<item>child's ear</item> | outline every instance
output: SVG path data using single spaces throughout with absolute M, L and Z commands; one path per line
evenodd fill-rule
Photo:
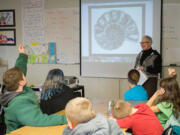
M 94 111 L 92 111 L 93 118 L 95 115 L 96 115 Z
M 68 119 L 67 117 L 67 122 L 69 127 L 71 128 L 69 129 L 73 129 L 74 127 L 72 123 L 68 120 Z
M 26 81 L 22 80 L 20 80 L 19 83 L 20 86 L 22 86 L 26 85 Z
M 24 86 L 24 81 L 22 80 L 20 80 L 19 83 L 20 86 Z

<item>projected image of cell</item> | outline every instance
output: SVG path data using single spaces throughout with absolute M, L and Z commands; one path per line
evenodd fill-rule
M 99 17 L 96 23 L 94 28 L 95 38 L 97 42 L 100 47 L 106 50 L 113 50 L 118 48 L 123 45 L 123 43 L 125 40 L 136 41 L 134 42 L 138 41 L 139 37 L 139 34 L 137 26 L 133 19 L 132 19 L 130 15 L 127 14 L 122 11 L 118 10 L 112 10 L 108 12 L 106 12 Z

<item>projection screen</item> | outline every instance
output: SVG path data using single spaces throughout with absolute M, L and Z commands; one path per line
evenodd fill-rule
M 135 60 L 137 55 L 141 50 L 140 42 L 143 35 L 150 35 L 153 39 L 153 43 L 152 48 L 160 52 L 161 40 L 161 0 L 81 0 L 81 38 L 81 76 L 92 77 L 100 77 L 123 78 L 127 78 L 127 74 L 130 69 L 134 68 Z

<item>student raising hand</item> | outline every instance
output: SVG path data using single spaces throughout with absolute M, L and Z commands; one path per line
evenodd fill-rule
M 25 49 L 23 45 L 21 43 L 18 48 L 19 53 L 24 53 L 25 55 Z
M 160 96 L 163 95 L 165 92 L 164 88 L 160 88 L 160 89 L 156 91 L 153 95 L 148 101 L 146 104 L 152 109 L 152 111 L 156 113 L 160 111 L 158 107 L 155 105 L 154 106 L 155 101 L 159 95 Z
M 160 90 L 156 91 L 155 93 L 149 100 L 146 104 L 152 109 L 152 111 L 156 113 L 156 115 L 160 121 L 161 124 L 164 128 L 166 123 L 167 122 L 172 114 L 177 118 L 178 118 L 180 110 L 180 98 L 179 100 L 180 95 L 180 91 L 179 86 L 177 80 L 173 77 L 169 77 L 162 79 L 160 82 Z M 169 73 L 171 74 L 172 72 L 174 75 L 175 71 L 174 73 L 175 70 L 171 70 L 171 69 L 168 71 L 173 71 Z

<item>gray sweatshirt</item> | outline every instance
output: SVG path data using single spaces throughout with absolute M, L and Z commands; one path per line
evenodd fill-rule
M 121 129 L 114 120 L 108 119 L 104 116 L 101 114 L 97 114 L 95 118 L 85 123 L 78 124 L 74 129 L 70 129 L 69 126 L 64 129 L 63 135 L 123 135 L 123 133 Z

